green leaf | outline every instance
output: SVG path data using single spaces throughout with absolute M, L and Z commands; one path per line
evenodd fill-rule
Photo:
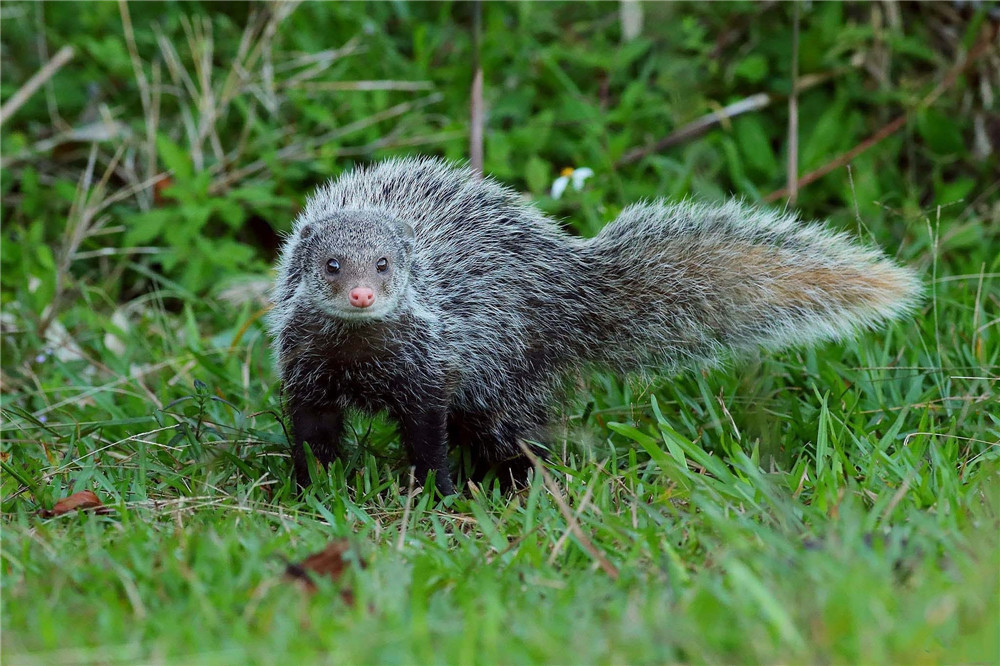
M 802 148 L 800 169 L 804 171 L 816 167 L 830 159 L 837 148 L 841 146 L 850 137 L 845 137 L 844 126 L 845 105 L 839 101 L 827 109 L 817 121 Z
M 127 229 L 123 241 L 124 246 L 144 245 L 159 237 L 164 227 L 171 219 L 175 219 L 177 215 L 176 209 L 170 208 L 163 208 L 137 214 L 126 220 Z
M 779 171 L 779 166 L 766 131 L 759 119 L 753 116 L 744 116 L 735 120 L 733 124 L 734 132 L 741 155 L 749 167 L 769 179 L 775 177 Z
M 56 266 L 52 250 L 48 245 L 35 245 L 36 257 L 39 265 L 45 269 L 52 271 L 56 269 Z
M 963 152 L 965 147 L 961 132 L 960 125 L 937 110 L 928 108 L 917 113 L 917 131 L 928 147 L 934 152 L 940 155 L 959 153 Z
M 762 81 L 767 75 L 769 70 L 767 61 L 764 55 L 758 53 L 754 53 L 743 59 L 736 67 L 734 72 L 737 77 L 742 78 L 752 83 Z
M 176 180 L 183 183 L 191 179 L 194 173 L 193 166 L 189 153 L 173 142 L 163 134 L 158 134 L 156 140 L 157 151 L 161 161 L 164 165 L 173 175 Z
M 533 194 L 538 195 L 543 194 L 549 187 L 551 172 L 551 166 L 536 155 L 532 155 L 529 159 L 525 167 L 525 179 L 530 190 Z
M 213 202 L 213 206 L 218 214 L 225 224 L 231 228 L 237 228 L 247 219 L 247 212 L 244 207 L 233 201 L 226 199 L 218 199 Z
M 935 199 L 937 204 L 942 205 L 947 205 L 964 200 L 973 190 L 977 184 L 974 179 L 966 177 L 960 177 L 948 182 L 941 182 L 936 184 L 935 191 Z

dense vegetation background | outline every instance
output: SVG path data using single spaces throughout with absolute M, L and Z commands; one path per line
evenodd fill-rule
M 325 659 L 348 662 L 1000 662 L 998 597 L 1000 216 L 998 174 L 1000 64 L 995 3 L 757 4 L 482 3 L 414 3 L 2 3 L 2 287 L 2 619 L 4 659 L 14 663 L 184 661 L 244 663 Z M 412 492 L 389 424 L 355 422 L 355 451 L 302 499 L 290 487 L 278 384 L 261 324 L 270 262 L 310 188 L 359 162 L 412 153 L 469 158 L 471 81 L 477 61 L 484 71 L 484 171 L 522 190 L 574 232 L 590 236 L 629 202 L 652 197 L 742 198 L 788 204 L 879 244 L 922 273 L 927 301 L 912 319 L 846 345 L 778 354 L 653 382 L 596 376 L 565 411 L 555 462 L 525 492 L 507 497 L 489 483 L 441 503 Z M 281 579 L 285 559 L 298 560 L 346 537 L 348 572 L 308 593 Z M 656 143 L 705 115 L 744 102 L 756 108 L 664 146 Z M 93 491 L 107 510 L 43 517 L 57 501 L 84 489 Z M 16 109 L 17 92 L 65 46 L 71 57 Z M 590 167 L 594 176 L 556 200 L 549 188 L 566 167 Z M 789 153 L 797 157 L 798 193 L 788 200 Z

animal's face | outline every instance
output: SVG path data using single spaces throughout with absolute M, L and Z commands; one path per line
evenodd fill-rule
M 307 249 L 305 284 L 315 306 L 332 317 L 360 321 L 386 318 L 394 312 L 408 284 L 414 235 L 412 227 L 379 211 L 341 211 L 325 219 L 309 223 L 300 229 L 299 234 Z

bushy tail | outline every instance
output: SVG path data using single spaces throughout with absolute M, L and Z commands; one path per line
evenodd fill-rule
M 852 242 L 849 237 L 814 224 L 802 224 L 795 216 L 732 202 L 720 205 L 654 203 L 630 206 L 583 249 L 605 296 L 595 309 L 609 338 L 593 346 L 595 361 L 626 371 L 713 361 L 724 355 L 760 347 L 772 349 L 846 337 L 863 328 L 874 327 L 915 307 L 921 291 L 920 280 L 908 269 L 898 266 L 880 252 Z

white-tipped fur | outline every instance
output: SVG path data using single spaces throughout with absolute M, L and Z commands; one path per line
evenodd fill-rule
M 612 289 L 633 290 L 635 307 L 627 306 L 633 322 L 626 344 L 612 348 L 608 360 L 624 371 L 635 361 L 635 348 L 643 349 L 644 366 L 671 367 L 691 361 L 713 362 L 726 354 L 761 347 L 771 350 L 850 336 L 859 329 L 873 327 L 913 308 L 922 288 L 914 273 L 891 262 L 878 250 L 856 244 L 845 234 L 831 231 L 818 224 L 804 224 L 794 215 L 730 201 L 720 204 L 654 202 L 629 206 L 585 248 L 595 261 L 602 256 L 616 264 L 621 278 Z
M 318 189 L 299 216 L 279 258 L 273 309 L 268 319 L 284 381 L 299 394 L 321 389 L 324 354 L 352 334 L 352 324 L 315 306 L 324 297 L 320 283 L 302 279 L 313 264 L 303 265 L 304 228 L 335 245 L 343 240 L 344 227 L 322 223 L 333 215 L 381 216 L 410 225 L 415 232 L 407 277 L 398 283 L 395 307 L 382 315 L 387 325 L 402 319 L 420 326 L 429 344 L 413 345 L 412 354 L 429 355 L 450 377 L 453 408 L 494 415 L 498 427 L 512 420 L 539 426 L 562 378 L 588 366 L 605 366 L 620 372 L 639 372 L 712 362 L 728 354 L 760 347 L 771 349 L 844 337 L 902 314 L 914 306 L 922 288 L 913 273 L 890 262 L 882 253 L 815 224 L 802 225 L 794 215 L 741 204 L 643 203 L 629 207 L 596 237 L 587 241 L 570 235 L 515 192 L 488 178 L 477 180 L 469 170 L 432 159 L 402 159 L 359 168 Z M 361 381 L 379 381 L 378 364 L 425 365 L 407 357 L 406 344 L 397 356 L 381 359 Z M 384 244 L 385 238 L 356 224 L 350 242 Z

